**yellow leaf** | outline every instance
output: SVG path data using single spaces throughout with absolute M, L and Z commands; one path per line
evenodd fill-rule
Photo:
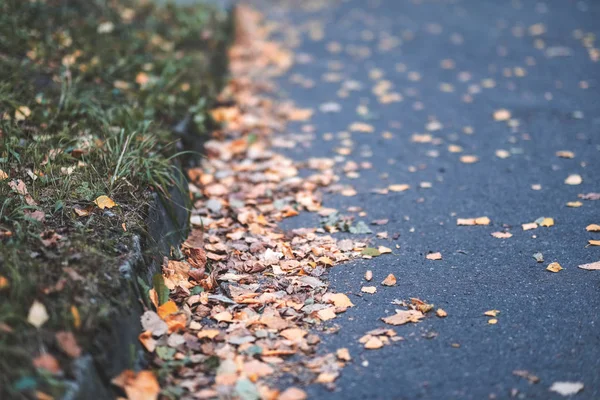
M 550 264 L 549 264 L 546 269 L 547 270 L 551 272 L 556 273 L 563 269 L 559 263 L 555 262 L 554 262 Z
M 178 309 L 176 303 L 171 300 L 168 300 L 167 302 L 157 308 L 157 313 L 164 321 L 165 317 L 178 311 Z
M 26 119 L 27 118 L 31 115 L 31 111 L 29 107 L 25 106 L 20 106 L 15 112 L 15 118 L 17 121 L 21 121 Z
M 467 164 L 471 164 L 475 163 L 479 161 L 479 159 L 477 156 L 473 155 L 464 155 L 460 157 L 460 161 L 463 163 Z
M 7 179 L 9 178 L 7 177 L 9 177 L 7 173 L 0 169 L 0 181 Z
M 540 226 L 546 227 L 550 227 L 554 225 L 554 219 L 552 218 L 544 218 Z
M 110 198 L 108 196 L 102 195 L 97 198 L 94 202 L 100 209 L 103 209 L 108 208 L 108 209 L 112 208 L 116 206 L 116 203 Z
M 406 184 L 393 184 L 388 186 L 388 189 L 393 192 L 402 192 L 407 190 L 410 189 L 410 185 Z
M 70 309 L 72 317 L 73 317 L 73 326 L 76 328 L 74 329 L 79 329 L 81 326 L 81 319 L 80 314 L 76 306 L 72 305 Z

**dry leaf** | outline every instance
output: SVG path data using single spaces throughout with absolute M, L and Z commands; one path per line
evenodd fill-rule
M 401 325 L 412 322 L 415 323 L 419 321 L 420 319 L 424 318 L 424 314 L 422 312 L 415 310 L 396 310 L 396 314 L 391 316 L 382 318 L 385 323 L 392 325 Z
M 578 267 L 582 269 L 589 270 L 600 270 L 600 261 L 596 261 L 598 262 L 594 262 L 586 264 L 579 265 Z
M 397 282 L 396 278 L 393 274 L 389 274 L 381 283 L 382 285 L 387 286 L 394 286 L 396 283 Z
M 593 246 L 600 246 L 600 240 L 588 240 L 588 245 Z
M 546 269 L 547 270 L 551 272 L 556 273 L 563 269 L 559 263 L 555 262 L 554 262 L 550 264 L 549 264 Z
M 436 311 L 436 315 L 441 318 L 445 318 L 448 315 L 446 311 L 440 308 L 439 307 Z
M 495 309 L 484 312 L 485 317 L 486 316 L 495 317 L 501 312 L 498 310 Z
M 586 227 L 586 231 L 591 232 L 600 232 L 600 225 L 596 224 L 591 224 Z
M 156 347 L 156 341 L 152 336 L 152 332 L 149 330 L 145 330 L 145 331 L 141 333 L 138 337 L 138 338 L 140 342 L 148 352 L 152 353 L 155 351 Z
M 277 399 L 278 400 L 305 400 L 308 398 L 306 392 L 300 389 L 295 387 L 291 387 L 282 392 Z
M 390 248 L 383 246 L 379 246 L 378 249 L 379 253 L 382 254 L 387 254 L 392 253 L 392 250 Z
M 567 202 L 566 204 L 568 207 L 575 208 L 581 207 L 583 204 L 582 202 L 578 201 L 570 201 L 572 202 Z
M 434 253 L 430 253 L 426 255 L 426 258 L 430 260 L 441 260 L 442 258 L 442 256 L 440 252 L 436 252 Z
M 530 223 L 522 224 L 522 229 L 525 231 L 529 230 L 536 229 L 538 228 L 538 224 L 534 222 Z
M 576 174 L 571 174 L 566 178 L 564 183 L 568 185 L 578 185 L 582 183 L 583 181 L 582 177 L 580 175 Z
M 317 316 L 323 321 L 328 321 L 326 320 L 334 319 L 336 316 L 333 306 L 328 308 L 320 310 L 317 312 Z
M 378 349 L 382 347 L 384 345 L 381 339 L 380 340 L 377 336 L 373 336 L 364 344 L 364 348 L 369 350 L 374 349 Z
M 374 294 L 377 290 L 378 289 L 374 286 L 364 286 L 361 288 L 361 292 L 372 294 Z
M 302 329 L 298 328 L 290 328 L 282 331 L 279 334 L 283 337 L 287 339 L 295 342 L 299 341 L 305 337 L 308 333 L 308 332 Z
M 365 277 L 364 275 L 365 280 L 370 281 L 372 280 L 373 276 L 373 272 L 371 270 L 367 270 L 365 273 Z
M 114 385 L 122 388 L 125 392 L 128 400 L 157 400 L 160 391 L 160 387 L 155 376 L 151 371 L 143 370 L 137 373 L 131 370 L 125 370 L 111 381 Z
M 494 325 L 498 323 L 498 319 L 494 318 L 488 320 L 488 324 Z
M 502 239 L 506 239 L 511 237 L 513 236 L 512 233 L 508 232 L 495 232 L 491 233 L 491 235 L 496 238 Z
M 160 317 L 164 320 L 166 316 L 177 312 L 178 310 L 176 303 L 171 300 L 168 300 L 167 302 L 162 305 L 158 307 L 157 312 Z
M 460 158 L 460 162 L 467 164 L 471 164 L 475 163 L 479 161 L 479 159 L 477 156 L 473 155 L 462 155 Z
M 341 348 L 336 351 L 336 355 L 339 360 L 346 361 L 351 361 L 351 357 L 348 349 L 346 348 Z
M 556 152 L 556 156 L 562 158 L 567 158 L 571 159 L 575 157 L 575 155 L 572 151 L 568 151 L 564 150 L 565 151 L 558 151 Z
M 486 226 L 490 224 L 491 222 L 489 218 L 485 216 L 481 216 L 483 217 L 471 218 L 458 218 L 457 221 L 457 225 L 460 226 L 466 226 L 481 225 Z
M 0 181 L 8 179 L 8 177 L 9 177 L 7 173 L 0 169 Z
M 388 186 L 388 189 L 393 192 L 402 192 L 407 190 L 410 189 L 410 185 L 406 184 L 393 184 Z
M 212 316 L 212 318 L 219 322 L 233 322 L 233 315 L 228 311 L 223 311 L 221 312 L 216 314 Z
M 584 386 L 583 382 L 569 382 L 565 381 L 563 382 L 559 381 L 553 383 L 549 389 L 549 390 L 557 393 L 564 396 L 571 396 L 576 394 L 583 390 Z
M 108 208 L 108 209 L 112 208 L 116 206 L 116 203 L 110 198 L 108 196 L 102 195 L 95 199 L 94 202 L 100 209 L 103 209 Z
M 31 306 L 29 310 L 28 317 L 27 319 L 29 323 L 39 329 L 43 325 L 48 321 L 49 317 L 46 308 L 43 303 L 39 302 L 40 301 L 35 300 Z
M 554 219 L 552 218 L 544 218 L 542 222 L 541 221 L 540 226 L 546 227 L 550 227 L 554 225 Z
M 513 370 L 513 375 L 521 377 L 527 379 L 530 383 L 535 384 L 539 382 L 540 378 L 526 370 Z
M 348 297 L 348 296 L 342 293 L 326 293 L 323 297 L 323 302 L 333 303 L 336 307 L 340 308 L 344 308 L 353 307 L 354 305 Z
M 510 119 L 511 118 L 511 114 L 509 110 L 505 109 L 499 109 L 495 111 L 494 110 L 493 116 L 494 120 L 499 121 L 506 121 Z

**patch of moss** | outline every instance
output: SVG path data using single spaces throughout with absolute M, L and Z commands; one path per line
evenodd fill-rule
M 38 389 L 56 396 L 62 391 L 62 379 L 70 377 L 70 359 L 59 350 L 54 336 L 57 331 L 73 331 L 84 350 L 100 325 L 110 321 L 115 300 L 120 301 L 124 283 L 117 267 L 131 254 L 133 235 L 143 234 L 148 202 L 153 191 L 167 195 L 167 189 L 178 181 L 171 161 L 181 153 L 180 138 L 173 135 L 173 127 L 184 120 L 190 121 L 186 133 L 203 134 L 212 128 L 212 121 L 206 112 L 222 86 L 225 68 L 214 69 L 223 60 L 230 33 L 226 15 L 208 6 L 180 7 L 170 4 L 160 6 L 144 0 L 95 1 L 85 0 L 34 0 L 28 1 L 0 0 L 0 191 L 0 398 L 28 397 Z M 55 375 L 33 367 L 31 360 L 47 351 L 59 361 L 63 374 Z M 50 319 L 38 330 L 26 321 L 33 300 L 43 302 Z M 100 195 L 110 196 L 119 206 L 101 211 L 92 201 Z

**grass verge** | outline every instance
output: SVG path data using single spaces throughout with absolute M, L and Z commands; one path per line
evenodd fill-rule
M 35 397 L 36 391 L 59 397 L 63 390 L 63 379 L 71 377 L 71 363 L 81 349 L 87 350 L 99 329 L 109 322 L 124 284 L 118 266 L 131 254 L 133 236 L 143 234 L 149 198 L 154 191 L 165 195 L 178 180 L 171 161 L 181 153 L 182 143 L 210 130 L 212 122 L 206 111 L 221 88 L 225 67 L 218 64 L 230 36 L 225 14 L 207 6 L 156 5 L 144 0 L 44 0 L 0 0 L 0 205 L 0 398 Z

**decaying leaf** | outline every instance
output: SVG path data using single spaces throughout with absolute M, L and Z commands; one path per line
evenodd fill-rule
M 528 223 L 522 224 L 522 229 L 525 231 L 529 230 L 536 229 L 538 228 L 538 224 L 534 222 L 530 223 Z
M 491 221 L 488 217 L 484 216 L 480 217 L 474 218 L 458 218 L 457 221 L 457 225 L 460 226 L 464 226 L 481 225 L 485 226 L 489 225 Z
M 94 202 L 98 207 L 98 208 L 103 209 L 108 208 L 108 209 L 112 208 L 116 206 L 116 204 L 112 199 L 105 195 L 102 195 L 95 199 Z
M 408 323 L 414 323 L 419 322 L 420 319 L 424 318 L 424 314 L 417 310 L 396 310 L 396 314 L 391 316 L 382 318 L 385 323 L 392 325 L 402 325 Z
M 554 262 L 550 264 L 549 264 L 546 269 L 547 270 L 551 272 L 556 273 L 562 270 L 563 269 L 561 265 L 559 263 L 555 262 Z

